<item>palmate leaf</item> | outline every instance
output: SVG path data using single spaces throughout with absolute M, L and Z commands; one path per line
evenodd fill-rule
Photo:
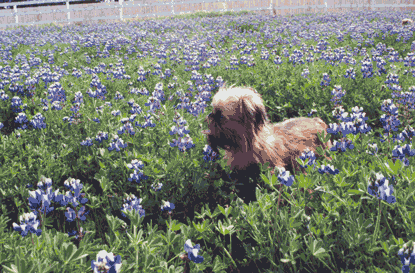
M 83 254 L 84 250 L 85 249 L 81 248 L 77 249 L 77 247 L 73 244 L 64 242 L 59 249 L 57 246 L 54 246 L 55 251 L 58 255 L 58 256 L 62 261 L 65 265 L 71 264 L 72 263 L 85 257 L 89 255 L 87 254 Z

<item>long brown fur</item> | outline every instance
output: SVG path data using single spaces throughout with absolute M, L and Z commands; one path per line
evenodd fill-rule
M 409 24 L 412 25 L 413 24 L 413 20 L 408 18 L 406 18 L 402 20 L 402 26 Z
M 280 123 L 271 124 L 268 119 L 261 95 L 253 89 L 248 87 L 236 87 L 220 88 L 217 94 L 213 97 L 212 104 L 214 108 L 211 114 L 207 117 L 208 129 L 202 133 L 207 134 L 207 141 L 214 151 L 218 152 L 218 147 L 225 149 L 227 162 L 231 169 L 244 170 L 252 164 L 270 162 L 270 167 L 282 167 L 289 169 L 301 170 L 295 159 L 301 155 L 307 147 L 318 156 L 316 149 L 319 145 L 324 149 L 332 146 L 330 139 L 327 143 L 321 143 L 316 133 L 326 132 L 328 126 L 319 118 L 293 118 Z M 324 156 L 327 160 L 331 160 L 331 158 Z

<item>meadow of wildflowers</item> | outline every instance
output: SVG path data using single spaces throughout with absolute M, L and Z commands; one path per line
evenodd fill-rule
M 366 11 L 281 17 L 248 13 L 204 13 L 141 21 L 63 26 L 23 27 L 1 31 L 0 70 L 0 272 L 377 272 L 412 272 L 415 262 L 415 222 L 411 216 L 415 206 L 413 160 L 415 69 L 414 26 L 401 26 L 402 18 L 415 18 L 411 12 L 387 11 Z M 262 165 L 260 177 L 249 182 L 256 184 L 256 201 L 243 203 L 244 184 L 221 180 L 218 170 L 225 170 L 232 180 L 232 173 L 223 159 L 224 153 L 213 154 L 201 130 L 208 129 L 204 119 L 211 110 L 210 99 L 225 82 L 254 88 L 261 93 L 272 123 L 299 116 L 319 116 L 331 127 L 320 137 L 333 140 L 333 148 L 324 151 L 333 161 L 319 160 L 311 151 L 305 151 L 298 161 L 303 167 L 301 174 L 281 169 L 270 170 Z

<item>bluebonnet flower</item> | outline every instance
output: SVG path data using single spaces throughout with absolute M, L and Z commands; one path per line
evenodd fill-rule
M 340 172 L 337 168 L 336 170 L 333 165 L 321 165 L 319 169 L 318 170 L 319 173 L 322 174 L 326 173 L 334 175 L 338 174 Z
M 206 144 L 203 150 L 203 155 L 204 155 L 203 159 L 205 162 L 209 162 L 210 161 L 214 162 L 221 157 L 220 156 L 220 155 L 213 151 L 211 147 L 210 146 Z
M 204 257 L 203 257 L 197 254 L 200 250 L 200 246 L 201 245 L 197 244 L 193 247 L 190 239 L 189 239 L 185 242 L 184 246 L 185 250 L 187 253 L 188 258 L 192 261 L 196 263 L 201 263 L 204 261 Z
M 136 213 L 139 213 L 140 217 L 144 217 L 145 215 L 145 211 L 140 203 L 142 202 L 142 198 L 137 199 L 137 197 L 133 194 L 132 194 L 125 199 L 124 200 L 125 204 L 123 204 L 123 208 L 120 209 L 123 211 L 125 211 L 127 210 L 131 212 L 131 211 L 135 210 Z M 126 217 L 126 215 L 122 212 L 120 213 L 124 216 L 122 217 Z
M 20 216 L 20 226 L 15 223 L 13 223 L 13 229 L 16 231 L 21 232 L 21 237 L 25 237 L 29 232 L 34 233 L 38 236 L 40 236 L 42 231 L 41 229 L 37 229 L 38 225 L 39 227 L 40 221 L 36 220 L 36 216 L 37 215 L 32 212 L 30 212 Z
M 365 151 L 365 152 L 371 155 L 376 155 L 378 152 L 378 148 L 376 143 L 371 143 L 373 144 L 368 143 L 368 149 L 370 149 Z
M 144 164 L 142 162 L 135 159 L 131 161 L 131 164 L 127 164 L 127 167 L 134 170 L 134 174 L 130 174 L 130 178 L 127 179 L 130 181 L 134 181 L 140 184 L 141 180 L 147 180 L 148 178 L 148 176 L 144 175 L 143 171 L 141 170 L 144 166 Z
M 112 142 L 111 142 L 109 147 L 108 148 L 109 151 L 111 151 L 115 149 L 118 153 L 120 150 L 120 148 L 125 148 L 129 145 L 126 143 L 124 144 L 123 140 L 117 135 L 113 135 L 113 137 Z
M 174 204 L 167 201 L 163 201 L 163 206 L 162 204 L 161 209 L 162 211 L 167 210 L 171 215 L 171 211 L 175 208 L 175 205 Z
M 322 86 L 329 86 L 331 79 L 330 79 L 328 74 L 327 73 L 323 73 L 323 79 L 320 84 Z
M 89 214 L 89 211 L 85 212 L 85 206 L 83 206 L 78 210 L 80 211 L 76 212 L 71 208 L 68 207 L 66 208 L 67 212 L 65 212 L 65 216 L 67 217 L 67 221 L 71 222 L 77 218 L 83 221 L 87 220 L 85 216 Z
M 309 159 L 308 163 L 305 165 L 299 165 L 301 168 L 305 168 L 306 166 L 306 165 L 311 166 L 313 166 L 315 163 L 316 157 L 313 151 L 309 150 L 309 148 L 308 148 L 303 152 L 299 158 L 301 160 L 306 161 L 306 159 Z M 315 169 L 315 166 L 314 167 Z
M 411 247 L 408 248 L 407 244 L 404 244 L 402 248 L 398 250 L 398 255 L 400 258 L 402 265 L 403 265 L 401 269 L 403 273 L 409 273 L 410 271 L 409 263 L 410 264 L 414 264 L 415 266 L 415 242 L 413 242 Z
M 396 198 L 392 195 L 394 191 L 393 189 L 393 185 L 389 185 L 389 180 L 386 179 L 383 175 L 379 173 L 375 173 L 375 178 L 372 176 L 369 180 L 368 193 L 373 196 L 381 200 L 383 200 L 391 204 L 396 202 Z
M 290 177 L 290 172 L 285 170 L 285 168 L 283 167 L 278 167 L 276 168 L 279 172 L 278 177 L 277 177 L 281 184 L 283 184 L 289 187 L 292 186 L 292 185 L 294 181 L 294 177 L 292 174 Z
M 122 265 L 121 263 L 121 259 L 120 255 L 115 256 L 112 252 L 109 253 L 105 250 L 101 250 L 97 255 L 96 260 L 97 258 L 97 261 L 93 260 L 91 262 L 91 267 L 94 272 L 95 273 L 100 273 L 104 272 L 113 273 L 118 273 L 120 270 Z
M 156 184 L 158 185 L 154 184 L 151 185 L 152 189 L 156 191 L 156 192 L 161 190 L 161 189 L 163 185 L 162 183 L 161 183 Z

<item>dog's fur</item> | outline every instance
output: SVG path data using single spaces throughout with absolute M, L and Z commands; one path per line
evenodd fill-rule
M 270 167 L 283 167 L 287 170 L 301 171 L 295 159 L 300 156 L 307 147 L 318 156 L 316 149 L 319 145 L 324 149 L 332 146 L 331 141 L 320 143 L 317 133 L 325 132 L 328 127 L 320 118 L 293 118 L 277 124 L 271 124 L 268 119 L 261 95 L 253 89 L 248 87 L 220 88 L 218 92 L 212 99 L 213 112 L 206 118 L 208 125 L 208 130 L 202 132 L 207 135 L 207 140 L 213 151 L 218 152 L 218 147 L 225 149 L 227 162 L 233 171 L 246 170 L 258 163 L 270 162 Z M 328 160 L 332 159 L 324 155 Z
M 412 25 L 413 24 L 413 20 L 408 18 L 404 19 L 402 21 L 402 26 L 409 24 Z

